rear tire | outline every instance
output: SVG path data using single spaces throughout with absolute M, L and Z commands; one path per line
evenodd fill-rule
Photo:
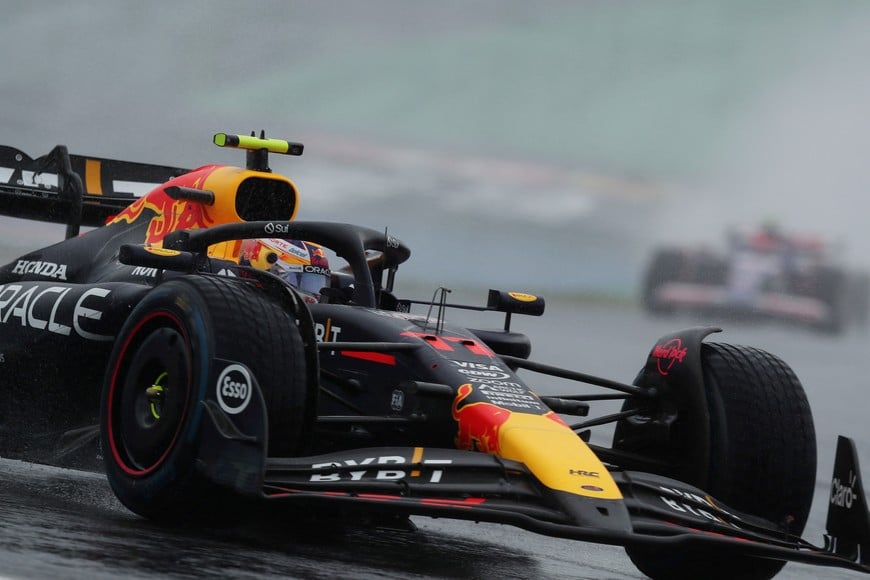
M 685 481 L 710 493 L 712 497 L 737 510 L 764 518 L 775 523 L 788 524 L 790 533 L 800 534 L 805 526 L 812 500 L 816 473 L 816 441 L 811 411 L 802 385 L 789 366 L 776 356 L 756 348 L 704 342 L 700 351 L 710 420 L 710 440 L 697 442 L 710 447 L 710 469 L 702 481 Z M 696 578 L 766 580 L 776 575 L 785 563 L 781 561 L 754 558 L 708 548 L 682 548 L 678 549 L 629 547 L 625 550 L 636 566 L 651 578 L 684 579 Z
M 244 364 L 256 378 L 266 404 L 269 430 L 268 449 L 271 456 L 298 453 L 313 420 L 315 392 L 307 386 L 304 348 L 295 317 L 286 308 L 250 284 L 212 276 L 185 276 L 157 286 L 135 307 L 119 333 L 109 363 L 102 394 L 100 434 L 106 472 L 110 484 L 120 501 L 134 512 L 153 519 L 174 520 L 205 513 L 224 493 L 197 477 L 196 463 L 205 394 L 216 382 L 211 363 L 215 357 Z

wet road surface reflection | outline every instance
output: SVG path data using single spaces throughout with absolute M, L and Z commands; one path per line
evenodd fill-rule
M 224 527 L 200 528 L 157 525 L 129 513 L 115 498 L 101 474 L 59 469 L 9 460 L 0 460 L 0 574 L 14 578 L 139 578 L 159 576 L 164 578 L 219 577 L 248 578 L 333 578 L 341 576 L 359 578 L 510 578 L 549 577 L 533 556 L 517 549 L 516 544 L 500 545 L 503 536 L 496 534 L 493 541 L 485 539 L 487 532 L 503 527 L 452 522 L 451 526 L 481 531 L 480 540 L 472 533 L 462 537 L 426 529 L 410 532 L 376 528 L 348 529 L 326 526 L 319 528 L 276 514 Z M 530 534 L 510 528 L 510 536 Z

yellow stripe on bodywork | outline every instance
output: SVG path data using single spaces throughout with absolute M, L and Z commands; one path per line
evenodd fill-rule
M 621 492 L 609 472 L 590 448 L 570 428 L 546 416 L 514 412 L 499 432 L 500 456 L 523 463 L 543 484 L 552 489 L 599 499 L 622 499 Z
M 415 447 L 413 453 L 411 461 L 412 465 L 417 465 L 421 463 L 423 455 L 424 448 L 420 447 Z M 413 477 L 420 477 L 420 470 L 412 470 L 411 475 Z
M 85 164 L 85 188 L 88 194 L 101 195 L 103 194 L 101 181 L 101 163 L 99 160 L 91 159 L 86 159 Z

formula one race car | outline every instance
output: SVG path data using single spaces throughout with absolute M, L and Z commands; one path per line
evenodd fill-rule
M 826 333 L 844 332 L 850 323 L 866 327 L 870 310 L 870 277 L 865 273 L 851 270 L 835 260 L 835 248 L 816 238 L 787 235 L 775 224 L 765 223 L 755 232 L 730 232 L 726 249 L 664 247 L 655 251 L 645 271 L 642 286 L 642 303 L 648 312 L 656 314 L 680 312 L 793 322 Z
M 631 385 L 531 361 L 529 337 L 510 329 L 512 315 L 542 315 L 545 300 L 529 293 L 490 290 L 486 306 L 448 304 L 443 289 L 430 300 L 398 299 L 394 294 L 395 274 L 410 250 L 393 235 L 350 224 L 295 221 L 298 192 L 294 182 L 269 170 L 268 153 L 302 154 L 302 145 L 273 139 L 217 134 L 215 144 L 247 149 L 246 168 L 210 165 L 191 170 L 71 155 L 61 146 L 36 160 L 11 147 L 0 148 L 0 214 L 68 224 L 66 240 L 22 256 L 0 269 L 0 359 L 4 376 L 0 410 L 0 451 L 5 456 L 72 466 L 98 455 L 116 497 L 133 512 L 160 521 L 192 520 L 259 506 L 358 522 L 408 522 L 408 516 L 431 516 L 511 524 L 546 535 L 622 546 L 641 571 L 654 578 L 770 578 L 789 560 L 870 572 L 866 553 L 870 529 L 854 444 L 845 437 L 839 442 L 825 542 L 821 547 L 800 538 L 810 509 L 816 473 L 815 431 L 803 387 L 786 363 L 766 351 L 704 340 L 717 328 L 691 328 L 658 339 Z M 605 393 L 539 396 L 526 375 L 536 372 L 603 388 Z M 465 309 L 503 313 L 503 329 L 471 329 L 448 323 L 446 313 Z M 592 427 L 616 423 L 611 446 L 589 444 Z M 591 402 L 621 400 L 621 412 L 589 417 Z

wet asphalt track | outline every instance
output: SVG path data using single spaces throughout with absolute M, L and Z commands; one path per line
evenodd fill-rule
M 417 533 L 383 530 L 320 530 L 315 533 L 305 525 L 279 515 L 266 522 L 246 522 L 228 529 L 184 529 L 160 527 L 132 515 L 117 502 L 102 476 L 0 459 L 0 576 L 15 578 L 131 578 L 160 576 L 166 578 L 253 578 L 276 577 L 305 578 L 641 578 L 620 548 L 553 539 L 505 526 L 416 518 Z M 820 453 L 816 501 L 806 533 L 808 539 L 820 543 L 836 434 L 845 433 L 855 438 L 862 453 L 865 482 L 870 461 L 870 433 L 866 421 L 866 400 L 870 384 L 865 363 L 870 347 L 870 333 L 856 330 L 840 337 L 819 336 L 799 329 L 726 323 L 726 332 L 709 340 L 748 344 L 770 350 L 790 363 L 804 383 L 814 410 Z M 677 328 L 697 324 L 697 319 L 651 319 L 633 307 L 575 303 L 550 299 L 543 318 L 515 318 L 514 328 L 525 330 L 533 339 L 532 359 L 564 366 L 629 382 L 658 336 Z M 858 573 L 790 564 L 780 578 L 860 578 Z M 483 303 L 486 292 L 466 294 L 455 292 L 454 301 Z M 541 382 L 539 392 L 553 395 L 563 390 L 554 382 Z M 4 231 L 17 223 L 1 219 Z M 2 260 L 12 258 L 7 247 Z M 606 430 L 597 439 L 607 441 Z

